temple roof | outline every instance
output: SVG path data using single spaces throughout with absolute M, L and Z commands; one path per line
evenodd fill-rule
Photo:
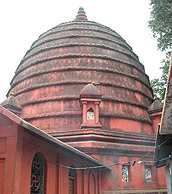
M 130 45 L 115 31 L 106 26 L 87 19 L 84 9 L 80 7 L 75 20 L 60 24 L 40 35 L 38 39 L 34 42 L 31 47 L 26 53 L 18 67 L 12 80 L 8 96 L 12 93 L 22 106 L 23 109 L 21 117 L 41 128 L 47 130 L 51 128 L 53 130 L 60 130 L 64 128 L 79 128 L 80 126 L 82 113 L 79 104 L 80 92 L 90 81 L 97 83 L 96 87 L 101 91 L 102 96 L 102 100 L 100 117 L 103 116 L 105 120 L 111 118 L 119 118 L 137 121 L 147 123 L 151 123 L 147 110 L 152 100 L 152 91 L 150 87 L 148 76 L 145 73 L 144 67 L 140 62 L 138 57 L 133 51 Z M 91 87 L 83 92 L 99 94 L 98 90 L 93 90 L 94 86 L 87 86 Z M 56 120 L 54 124 L 48 118 L 53 118 Z M 73 126 L 66 125 L 69 119 Z M 110 122 L 103 122 L 108 125 Z M 111 128 L 108 126 L 103 126 L 106 128 Z

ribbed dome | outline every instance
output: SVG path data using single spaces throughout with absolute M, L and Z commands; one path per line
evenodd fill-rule
M 132 121 L 136 121 L 141 124 L 145 123 L 149 124 L 150 120 L 147 111 L 148 107 L 152 101 L 152 93 L 147 75 L 145 74 L 144 67 L 139 61 L 137 56 L 132 49 L 121 36 L 111 29 L 96 22 L 88 21 L 83 8 L 80 9 L 75 20 L 73 21 L 61 24 L 49 30 L 41 35 L 32 45 L 25 55 L 17 69 L 14 77 L 11 82 L 11 86 L 8 95 L 11 93 L 16 97 L 23 107 L 22 117 L 41 129 L 54 131 L 69 130 L 74 130 L 81 127 L 82 119 L 82 111 L 79 102 L 80 91 L 91 81 L 96 83 L 96 87 L 101 91 L 102 97 L 102 101 L 100 105 L 100 121 L 104 129 L 120 128 L 114 124 L 117 119 L 125 119 Z

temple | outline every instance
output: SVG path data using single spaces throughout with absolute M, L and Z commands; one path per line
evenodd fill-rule
M 132 194 L 163 194 L 167 193 L 164 167 L 154 168 L 154 155 L 155 139 L 162 112 L 162 105 L 158 99 L 154 99 L 148 76 L 146 75 L 144 67 L 140 62 L 138 57 L 124 39 L 115 31 L 104 25 L 88 20 L 84 9 L 80 7 L 76 17 L 73 21 L 60 24 L 44 33 L 34 42 L 21 61 L 15 72 L 7 97 L 1 104 L 0 109 L 0 175 L 0 193 L 21 193 L 73 194 L 121 194 L 125 193 Z

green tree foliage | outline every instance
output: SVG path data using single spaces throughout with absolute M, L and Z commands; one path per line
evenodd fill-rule
M 149 26 L 153 33 L 153 36 L 157 39 L 158 47 L 161 51 L 164 51 L 168 49 L 171 49 L 172 43 L 172 0 L 151 0 L 151 4 L 150 2 L 151 8 L 151 15 L 149 23 Z
M 151 82 L 151 86 L 153 90 L 154 97 L 158 97 L 160 100 L 161 101 L 163 102 L 165 95 L 167 80 L 168 72 L 170 61 L 170 52 L 169 52 L 166 54 L 166 58 L 162 61 L 160 69 L 162 72 L 162 74 L 160 78 L 152 79 Z
M 150 28 L 153 33 L 153 37 L 157 39 L 157 45 L 158 49 L 162 51 L 166 51 L 166 58 L 162 61 L 160 69 L 162 70 L 162 77 L 151 80 L 151 85 L 153 90 L 154 96 L 159 98 L 162 102 L 164 100 L 166 87 L 167 82 L 168 70 L 170 62 L 170 52 L 167 52 L 168 49 L 169 51 L 172 47 L 172 0 L 152 0 L 150 1 L 151 9 L 151 15 L 149 23 Z

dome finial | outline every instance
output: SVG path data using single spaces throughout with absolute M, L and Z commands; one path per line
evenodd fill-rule
M 81 5 L 79 8 L 79 11 L 84 11 L 84 9 Z
M 75 19 L 75 21 L 87 21 L 87 16 L 86 15 L 83 7 L 79 7 L 79 10 Z

